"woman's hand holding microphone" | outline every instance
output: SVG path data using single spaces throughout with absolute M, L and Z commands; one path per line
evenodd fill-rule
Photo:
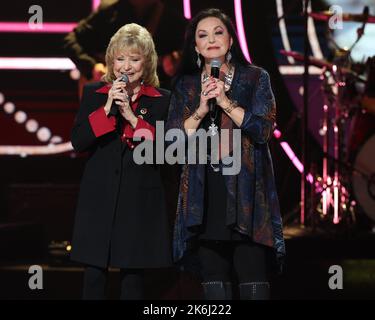
M 130 105 L 130 100 L 126 90 L 127 84 L 122 80 L 122 76 L 114 81 L 112 86 L 108 93 L 108 98 L 104 109 L 107 116 L 111 110 L 112 105 L 114 101 L 117 106 L 118 104 L 118 110 L 122 117 L 130 123 L 133 128 L 137 125 L 138 119 L 134 114 L 132 109 Z

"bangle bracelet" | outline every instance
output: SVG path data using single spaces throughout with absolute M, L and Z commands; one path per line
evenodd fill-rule
M 194 120 L 198 121 L 202 119 L 199 115 L 197 111 L 195 111 L 192 116 Z
M 230 103 L 228 107 L 224 109 L 223 110 L 229 114 L 231 113 L 233 109 L 237 108 L 238 106 L 237 102 L 235 101 L 230 100 Z

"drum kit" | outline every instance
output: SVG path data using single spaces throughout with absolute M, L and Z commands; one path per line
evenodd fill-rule
M 365 64 L 354 65 L 351 60 L 351 51 L 364 33 L 364 27 L 366 23 L 375 23 L 375 16 L 371 16 L 367 14 L 342 14 L 342 21 L 354 21 L 363 23 L 362 27 L 357 30 L 358 37 L 354 44 L 348 49 L 342 49 L 334 42 L 337 51 L 332 62 L 308 56 L 308 64 L 321 68 L 321 88 L 324 99 L 322 110 L 321 128 L 319 132 L 323 137 L 323 156 L 321 168 L 321 173 L 314 173 L 313 193 L 313 207 L 317 209 L 321 217 L 333 217 L 333 223 L 337 224 L 343 220 L 356 222 L 356 214 L 358 207 L 375 223 L 375 57 L 369 58 Z M 317 20 L 328 22 L 332 16 L 332 12 L 311 12 L 310 16 Z M 283 55 L 293 57 L 296 61 L 305 62 L 305 55 L 300 52 L 280 50 Z M 312 165 L 312 168 L 321 166 Z M 329 40 L 334 41 L 333 37 Z

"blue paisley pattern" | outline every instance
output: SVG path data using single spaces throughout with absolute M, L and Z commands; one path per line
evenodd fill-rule
M 285 246 L 282 228 L 282 222 L 274 178 L 272 161 L 267 142 L 271 139 L 276 113 L 275 99 L 271 87 L 269 76 L 265 70 L 255 66 L 236 66 L 235 73 L 230 94 L 232 100 L 236 100 L 245 110 L 244 118 L 240 128 L 242 132 L 241 139 L 241 169 L 238 175 L 224 176 L 227 189 L 227 224 L 242 234 L 246 235 L 255 242 L 274 248 L 278 261 L 283 261 L 285 254 Z M 174 233 L 173 245 L 174 259 L 178 261 L 183 258 L 189 248 L 189 242 L 197 235 L 195 226 L 202 225 L 204 202 L 205 165 L 201 164 L 190 165 L 184 164 L 182 170 Z M 184 120 L 192 114 L 198 104 L 201 89 L 200 76 L 196 74 L 183 76 L 177 83 L 171 98 L 171 102 L 166 129 L 177 128 L 183 129 Z

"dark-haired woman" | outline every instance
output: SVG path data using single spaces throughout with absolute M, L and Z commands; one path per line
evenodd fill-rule
M 239 295 L 241 299 L 269 299 L 270 288 L 267 270 L 268 253 L 274 253 L 277 262 L 281 263 L 285 254 L 282 224 L 273 173 L 272 161 L 267 143 L 272 135 L 275 119 L 275 102 L 270 83 L 269 75 L 266 71 L 247 62 L 241 51 L 235 30 L 228 16 L 218 9 L 207 9 L 197 14 L 192 20 L 187 30 L 186 39 L 180 70 L 176 80 L 171 100 L 167 128 L 178 128 L 182 130 L 187 140 L 192 139 L 199 129 L 205 129 L 211 137 L 216 135 L 220 137 L 219 151 L 217 160 L 212 156 L 213 144 L 208 143 L 207 156 L 207 163 L 190 164 L 186 162 L 182 169 L 174 235 L 174 257 L 177 262 L 190 253 L 190 249 L 197 248 L 201 271 L 205 299 L 232 299 L 231 275 L 233 268 L 239 285 Z M 225 174 L 229 157 L 234 156 L 234 148 L 240 148 L 240 166 L 238 172 L 231 174 Z M 219 79 L 211 77 L 211 64 L 214 59 L 220 66 Z M 229 134 L 229 142 L 235 137 L 234 130 L 240 130 L 240 138 L 230 143 L 225 143 L 222 134 L 225 128 Z M 210 99 L 216 99 L 216 107 L 210 110 Z

